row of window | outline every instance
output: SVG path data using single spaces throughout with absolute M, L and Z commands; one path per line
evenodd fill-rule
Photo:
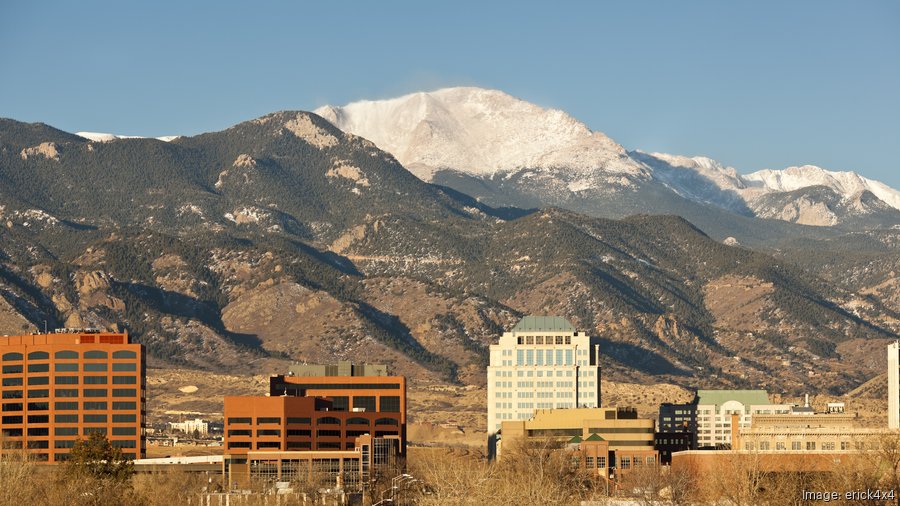
M 108 359 L 109 355 L 106 351 L 98 350 L 88 350 L 83 353 L 83 359 Z M 54 353 L 54 359 L 78 359 L 80 354 L 76 351 L 70 350 L 61 350 Z M 112 359 L 136 359 L 138 353 L 128 350 L 112 351 Z M 30 361 L 35 360 L 49 360 L 50 356 L 48 352 L 40 351 L 29 352 L 26 358 Z M 17 361 L 22 361 L 24 357 L 23 353 L 13 352 L 9 352 L 2 355 L 2 362 Z
M 130 427 L 113 427 L 111 431 L 111 435 L 116 436 L 133 436 L 137 435 L 137 428 L 132 426 Z M 53 432 L 54 436 L 79 436 L 79 431 L 77 427 L 54 427 Z M 26 432 L 29 437 L 36 436 L 50 436 L 50 427 L 29 427 Z M 82 435 L 88 435 L 93 432 L 99 432 L 107 435 L 107 427 L 87 427 L 82 430 Z M 3 429 L 5 435 L 11 437 L 18 437 L 22 436 L 22 428 Z
M 108 384 L 109 381 L 108 376 L 83 376 L 83 384 Z M 112 384 L 137 384 L 137 376 L 112 376 Z M 24 381 L 24 377 L 4 377 L 2 380 L 2 386 L 22 386 Z M 57 376 L 54 378 L 55 384 L 78 384 L 78 376 Z M 29 377 L 29 385 L 38 384 L 49 384 L 49 377 Z
M 137 403 L 132 401 L 114 401 L 111 403 L 104 401 L 86 401 L 82 403 L 83 410 L 107 410 L 110 403 L 113 410 L 137 410 Z M 28 411 L 46 411 L 50 410 L 50 402 L 29 402 L 27 403 L 3 403 L 2 408 L 2 412 L 17 412 L 24 411 L 26 406 Z M 56 402 L 54 406 L 56 410 L 78 410 L 78 402 Z
M 571 344 L 571 336 L 517 336 L 517 343 L 521 345 L 523 344 L 528 345 L 550 345 L 557 344 L 555 345 Z
M 83 363 L 81 370 L 84 372 L 107 372 L 110 368 L 108 362 L 101 362 L 99 363 Z M 133 362 L 124 362 L 120 363 L 111 363 L 111 370 L 114 372 L 135 372 L 137 369 L 137 364 Z M 57 372 L 79 372 L 79 363 L 55 363 L 53 369 Z M 29 363 L 26 370 L 30 373 L 50 372 L 50 363 Z M 19 364 L 3 365 L 1 371 L 5 374 L 19 374 L 23 373 L 23 365 Z
M 55 424 L 78 423 L 79 418 L 77 414 L 55 414 L 53 419 Z M 107 423 L 109 417 L 105 414 L 83 414 L 82 419 L 83 423 Z M 135 414 L 112 414 L 111 419 L 112 423 L 135 423 L 137 418 Z M 25 419 L 22 415 L 3 415 L 0 420 L 4 426 L 22 424 Z M 45 414 L 43 415 L 28 415 L 27 420 L 29 424 L 35 424 L 50 423 L 50 416 Z
M 308 441 L 288 441 L 285 446 L 287 450 L 308 450 L 312 449 L 312 442 Z M 316 450 L 340 450 L 342 447 L 342 442 L 327 441 L 319 441 L 315 443 Z M 282 444 L 277 441 L 258 441 L 255 446 L 256 450 L 271 449 L 282 449 Z M 229 449 L 254 449 L 251 441 L 229 441 L 228 446 Z M 354 442 L 343 442 L 344 449 L 351 450 L 355 448 Z M 393 434 L 389 433 L 376 432 L 375 437 L 380 437 Z M 336 461 L 339 459 L 332 459 Z
M 544 350 L 540 349 L 535 350 L 531 349 L 523 350 L 519 348 L 516 352 L 516 365 L 519 366 L 564 366 L 569 366 L 573 365 L 573 353 L 571 349 Z
M 287 437 L 312 437 L 312 431 L 308 429 L 290 429 L 285 432 Z M 283 432 L 279 429 L 258 429 L 256 432 L 257 437 L 280 437 Z M 342 437 L 342 431 L 333 429 L 319 429 L 315 431 L 317 437 Z M 236 429 L 228 431 L 228 437 L 252 437 L 252 430 L 246 429 Z M 357 437 L 371 432 L 367 429 L 365 430 L 346 430 L 346 437 Z
M 49 455 L 46 453 L 33 453 L 29 455 L 37 461 L 43 462 L 47 462 L 49 459 Z M 54 458 L 56 462 L 60 462 L 68 460 L 69 454 L 67 453 L 55 453 Z M 129 460 L 136 460 L 136 454 L 124 452 L 122 454 L 124 459 Z M 17 448 L 21 448 L 20 444 Z
M 342 425 L 342 420 L 336 417 L 321 417 L 316 420 L 316 425 Z M 228 425 L 248 425 L 252 424 L 252 418 L 248 417 L 232 417 L 228 418 Z M 257 425 L 272 424 L 281 424 L 281 418 L 275 417 L 259 417 L 257 420 Z M 293 425 L 298 424 L 303 425 L 307 425 L 311 424 L 311 418 L 297 418 L 287 417 L 287 425 Z M 391 425 L 395 426 L 399 425 L 399 421 L 394 418 L 380 418 L 375 420 L 375 425 Z M 348 418 L 345 424 L 350 425 L 369 425 L 369 420 L 360 417 Z
M 820 449 L 824 451 L 832 451 L 836 449 L 836 443 L 832 441 L 822 442 L 818 449 L 815 441 L 806 441 L 805 443 L 800 441 L 791 441 L 791 450 L 802 450 L 813 451 Z M 865 444 L 857 441 L 854 447 L 850 441 L 840 441 L 840 450 L 846 451 L 852 448 L 859 450 L 865 449 Z M 771 450 L 770 442 L 762 440 L 759 444 L 759 450 L 764 451 Z M 786 442 L 775 442 L 775 450 L 786 450 Z M 745 450 L 754 450 L 755 446 L 753 442 L 745 442 Z
M 91 388 L 83 389 L 54 389 L 54 397 L 136 397 L 138 392 L 136 389 L 132 388 L 119 389 L 115 388 L 111 390 L 103 388 L 99 389 Z M 50 397 L 50 390 L 46 389 L 31 389 L 27 391 L 28 393 L 28 398 L 46 398 Z M 7 390 L 2 392 L 2 399 L 19 399 L 23 398 L 23 390 Z

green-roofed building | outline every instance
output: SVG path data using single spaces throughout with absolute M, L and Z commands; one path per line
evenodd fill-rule
M 749 429 L 754 414 L 783 415 L 792 413 L 792 406 L 788 404 L 773 404 L 765 390 L 698 390 L 692 402 L 684 404 L 664 404 L 660 406 L 658 430 L 662 432 L 688 431 L 694 435 L 694 448 L 702 449 L 711 448 L 729 448 L 732 440 L 732 424 L 733 416 L 737 416 L 738 424 L 737 430 Z
M 576 328 L 565 318 L 554 316 L 525 316 L 513 327 L 512 332 L 518 332 L 522 333 L 526 332 L 549 331 L 576 332 Z
M 500 338 L 498 343 L 490 346 L 490 364 L 487 369 L 488 401 L 488 438 L 489 456 L 494 454 L 496 437 L 503 421 L 527 420 L 539 409 L 595 408 L 600 406 L 600 393 L 599 338 L 579 331 L 565 317 L 535 315 L 524 317 Z

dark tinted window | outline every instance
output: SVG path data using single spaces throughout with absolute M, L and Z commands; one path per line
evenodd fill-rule
M 63 351 L 58 351 L 54 354 L 56 359 L 78 359 L 78 353 L 74 351 L 68 350 L 61 350 Z
M 107 359 L 108 355 L 105 351 L 95 350 L 91 350 L 84 353 L 84 359 Z
M 23 359 L 23 355 L 21 353 L 13 352 L 9 352 L 11 353 L 6 353 L 2 355 L 2 361 L 20 361 Z
M 41 351 L 35 351 L 37 352 L 32 352 L 28 354 L 28 360 L 48 360 L 49 358 L 49 353 Z
M 112 352 L 112 359 L 132 359 L 137 358 L 137 354 L 133 351 L 125 350 L 121 350 Z

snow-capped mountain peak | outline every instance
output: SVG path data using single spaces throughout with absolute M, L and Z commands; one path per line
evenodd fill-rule
M 563 111 L 543 108 L 499 91 L 472 87 L 457 87 L 428 92 L 419 92 L 388 100 L 354 102 L 343 107 L 325 106 L 314 111 L 341 129 L 366 138 L 393 155 L 408 168 L 423 179 L 430 180 L 434 172 L 441 169 L 449 169 L 480 176 L 523 169 L 560 169 L 581 174 L 599 171 L 609 174 L 639 175 L 643 173 L 643 167 L 630 158 L 622 147 L 600 132 L 593 132 L 585 125 Z
M 769 191 L 791 191 L 812 186 L 825 186 L 848 198 L 852 197 L 864 191 L 868 191 L 892 207 L 900 210 L 900 192 L 881 182 L 864 177 L 854 172 L 848 171 L 829 171 L 813 165 L 792 166 L 782 170 L 765 169 L 743 176 L 744 181 L 751 187 L 762 187 Z

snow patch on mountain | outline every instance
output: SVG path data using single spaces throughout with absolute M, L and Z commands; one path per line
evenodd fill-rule
M 586 174 L 600 172 L 644 177 L 646 171 L 642 165 L 629 157 L 626 150 L 602 133 L 591 131 L 588 127 L 563 111 L 543 108 L 498 91 L 469 87 L 459 87 L 416 93 L 389 100 L 355 102 L 342 107 L 325 106 L 313 111 L 342 130 L 369 139 L 382 149 L 393 154 L 401 163 L 422 179 L 431 180 L 435 171 L 443 169 L 454 170 L 477 176 L 485 176 L 524 169 L 563 169 L 569 173 Z M 585 186 L 583 182 L 574 186 L 581 188 Z
M 74 134 L 95 142 L 108 142 L 121 139 L 143 139 L 148 137 L 140 136 L 121 135 L 108 133 L 90 132 L 76 132 Z M 155 137 L 155 139 L 165 142 L 169 142 L 182 136 L 174 135 L 176 136 L 165 136 Z

